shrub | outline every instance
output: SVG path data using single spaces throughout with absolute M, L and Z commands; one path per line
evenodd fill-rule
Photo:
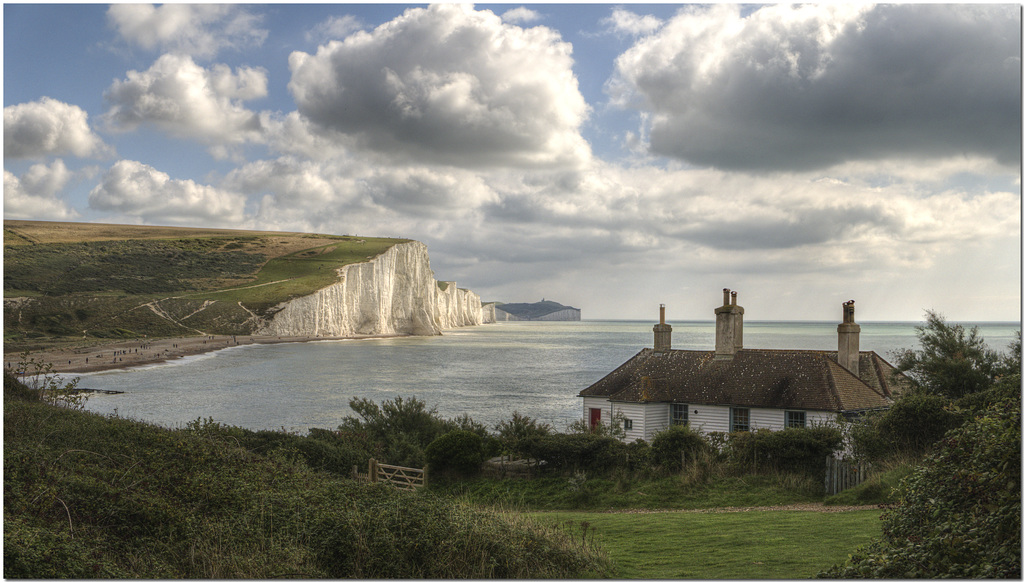
M 638 439 L 625 445 L 626 446 L 627 464 L 626 468 L 633 473 L 643 474 L 650 470 L 653 460 L 652 446 L 642 439 Z
M 514 454 L 519 451 L 520 444 L 524 439 L 537 436 L 545 436 L 550 434 L 554 431 L 549 424 L 538 423 L 535 419 L 522 415 L 517 410 L 512 413 L 511 419 L 498 422 L 495 427 L 500 444 L 504 450 Z
M 890 409 L 867 416 L 851 427 L 851 438 L 855 455 L 870 460 L 881 460 L 898 453 L 922 454 L 928 451 L 932 445 L 940 440 L 947 431 L 960 425 L 964 419 L 960 414 L 950 409 L 946 400 L 941 396 L 918 392 L 909 394 L 894 403 Z
M 779 431 L 760 429 L 756 431 L 730 434 L 729 444 L 732 462 L 740 466 L 751 467 L 756 471 L 766 469 L 805 474 L 817 478 L 824 478 L 825 459 L 841 448 L 843 443 L 843 435 L 838 427 L 827 425 L 820 425 L 806 428 L 789 428 Z
M 592 471 L 607 471 L 615 467 L 624 467 L 627 463 L 627 446 L 616 438 L 589 433 L 575 434 L 556 433 L 551 435 L 530 437 L 521 441 L 519 452 L 527 457 L 546 461 L 548 470 L 567 471 L 583 470 Z
M 711 451 L 710 445 L 699 432 L 686 425 L 673 425 L 667 429 L 659 432 L 655 435 L 651 445 L 651 451 L 654 462 L 670 471 L 678 471 L 686 464 L 699 458 L 706 459 Z
M 453 472 L 463 475 L 477 472 L 483 460 L 483 441 L 480 436 L 473 432 L 462 430 L 455 430 L 439 437 L 428 445 L 425 452 L 428 465 L 432 471 Z

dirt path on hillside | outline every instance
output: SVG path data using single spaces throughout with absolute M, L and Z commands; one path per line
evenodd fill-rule
M 216 335 L 149 340 L 145 339 L 114 342 L 85 347 L 71 347 L 32 351 L 28 355 L 29 359 L 52 364 L 54 373 L 83 373 L 148 365 L 192 355 L 196 355 L 236 346 L 258 344 L 300 343 L 314 341 L 400 337 L 395 335 L 327 336 L 290 336 Z M 14 370 L 24 357 L 22 353 L 4 353 L 4 369 Z

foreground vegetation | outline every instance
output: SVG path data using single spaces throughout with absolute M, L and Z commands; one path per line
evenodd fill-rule
M 906 351 L 898 356 L 898 367 L 913 381 L 913 388 L 884 413 L 871 416 L 851 430 L 854 449 L 860 457 L 879 462 L 906 454 L 923 457 L 898 484 L 893 505 L 884 513 L 882 535 L 821 575 L 836 578 L 1021 578 L 1021 339 L 1019 334 L 1009 353 L 998 354 L 988 349 L 976 330 L 948 323 L 939 314 L 929 312 L 926 324 L 917 330 L 922 349 Z
M 5 578 L 110 577 L 147 578 L 335 578 L 346 577 L 369 578 L 558 578 L 608 575 L 608 560 L 570 532 L 543 526 L 513 514 L 479 510 L 442 497 L 411 494 L 379 485 L 364 485 L 316 470 L 284 451 L 259 456 L 233 443 L 186 430 L 168 430 L 122 419 L 102 417 L 38 401 L 40 396 L 6 375 L 4 399 L 4 574 Z
M 347 236 L 158 227 L 5 221 L 4 240 L 4 299 L 21 298 L 5 304 L 5 351 L 20 351 L 58 341 L 213 334 L 251 334 L 253 314 L 266 315 L 276 304 L 308 294 L 337 281 L 336 269 L 375 257 L 405 239 L 360 238 Z

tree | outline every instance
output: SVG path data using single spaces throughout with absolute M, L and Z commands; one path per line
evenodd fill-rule
M 1009 363 L 995 352 L 987 347 L 976 326 L 967 331 L 961 324 L 948 324 L 943 316 L 932 311 L 927 311 L 926 325 L 917 327 L 917 335 L 921 346 L 921 350 L 904 350 L 896 354 L 897 369 L 909 378 L 919 390 L 953 399 L 990 389 Z

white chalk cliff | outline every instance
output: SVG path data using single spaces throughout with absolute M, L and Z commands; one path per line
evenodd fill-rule
M 340 281 L 311 294 L 279 305 L 276 314 L 258 330 L 257 334 L 289 336 L 313 335 L 326 336 L 383 335 L 391 334 L 438 335 L 445 329 L 494 322 L 493 312 L 482 309 L 480 297 L 471 291 L 457 288 L 454 282 L 437 282 L 430 267 L 426 244 L 415 241 L 396 245 L 365 263 L 348 265 L 339 269 Z

